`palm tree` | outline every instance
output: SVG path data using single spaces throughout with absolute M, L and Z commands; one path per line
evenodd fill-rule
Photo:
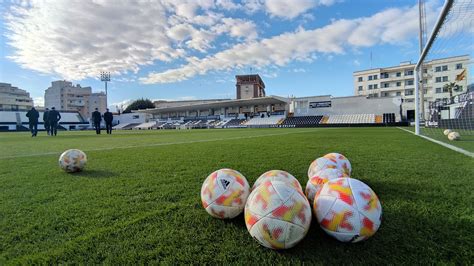
M 459 87 L 456 83 L 457 82 L 451 82 L 446 84 L 445 84 L 443 88 L 447 89 L 450 95 L 450 101 L 452 101 L 453 94 L 453 90 L 457 91 Z

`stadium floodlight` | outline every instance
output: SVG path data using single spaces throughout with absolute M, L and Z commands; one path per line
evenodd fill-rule
M 102 72 L 101 71 L 100 76 L 101 81 L 105 82 L 105 90 L 106 98 L 108 94 L 107 93 L 107 82 L 111 81 L 111 79 L 110 72 Z

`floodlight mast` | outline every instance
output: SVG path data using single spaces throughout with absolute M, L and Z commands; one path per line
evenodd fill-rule
M 107 87 L 107 81 L 108 83 L 111 79 L 110 72 L 101 72 L 100 75 L 101 81 L 105 82 L 105 87 L 106 103 L 107 101 L 108 96 Z

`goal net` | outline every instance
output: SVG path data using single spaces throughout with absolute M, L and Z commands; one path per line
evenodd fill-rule
M 470 152 L 474 152 L 474 90 L 473 77 L 474 71 L 473 67 L 474 35 L 474 0 L 454 0 L 445 2 L 438 19 L 428 39 L 423 52 L 417 65 L 418 84 L 418 114 L 419 134 L 457 146 Z M 450 132 L 458 132 L 450 135 L 445 134 Z

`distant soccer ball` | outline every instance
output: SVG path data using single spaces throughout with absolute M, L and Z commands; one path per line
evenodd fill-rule
M 351 172 L 352 170 L 350 161 L 343 155 L 338 153 L 330 153 L 323 156 L 324 157 L 336 162 L 337 164 L 337 168 L 341 170 L 347 174 L 349 177 L 351 174 Z
M 450 132 L 451 134 L 452 130 L 448 129 L 445 129 L 443 132 L 445 136 L 448 136 Z
M 301 186 L 299 182 L 294 176 L 289 173 L 285 171 L 279 170 L 271 170 L 269 171 L 268 171 L 263 174 L 257 179 L 252 187 L 252 191 L 257 187 L 263 183 L 267 181 L 281 181 L 287 183 L 288 183 L 295 188 L 301 191 L 303 191 Z
M 201 197 L 202 205 L 211 216 L 222 219 L 233 218 L 239 215 L 243 211 L 249 192 L 249 185 L 245 177 L 237 171 L 230 169 L 220 169 L 210 174 L 203 183 L 201 190 Z
M 321 227 L 325 232 L 342 242 L 358 242 L 367 239 L 376 233 L 381 223 L 382 209 L 379 199 L 372 189 L 362 182 L 352 178 L 338 178 L 327 182 L 316 196 L 313 207 L 314 212 Z
M 319 158 L 318 158 L 311 163 L 308 169 L 308 178 L 310 178 L 314 176 L 320 171 L 327 168 L 332 169 L 337 169 L 338 167 L 338 165 L 336 161 L 328 158 L 321 157 Z
M 320 171 L 316 173 L 316 175 L 309 179 L 306 186 L 305 193 L 308 199 L 311 204 L 314 202 L 314 198 L 315 196 L 323 186 L 328 181 L 333 179 L 345 177 L 349 177 L 349 176 L 339 169 L 334 169 L 328 168 Z
M 460 139 L 461 137 L 459 133 L 457 132 L 450 132 L 448 135 L 448 139 L 451 141 L 455 141 Z
M 77 149 L 69 149 L 64 152 L 60 155 L 59 162 L 59 166 L 65 171 L 69 173 L 82 171 L 84 168 L 87 162 L 87 158 L 86 154 L 82 151 Z
M 308 231 L 311 223 L 311 209 L 310 205 L 302 192 L 285 182 L 277 181 L 266 181 L 252 191 L 245 207 L 245 222 L 250 235 L 262 245 L 268 248 L 275 249 L 287 249 L 293 247 L 304 238 Z

